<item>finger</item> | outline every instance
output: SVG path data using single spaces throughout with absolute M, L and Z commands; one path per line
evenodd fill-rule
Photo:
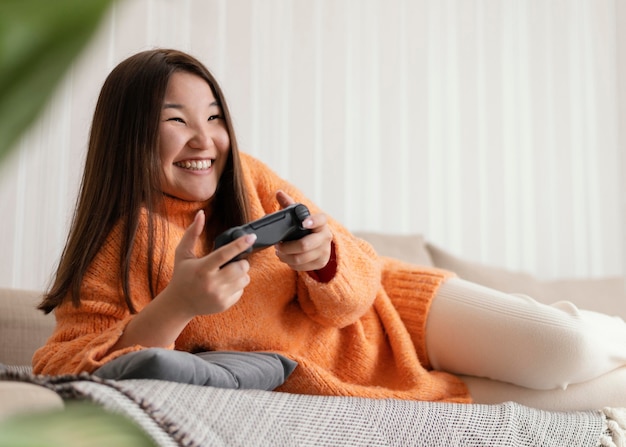
M 298 240 L 285 242 L 282 242 L 276 245 L 276 254 L 282 262 L 284 262 L 292 267 L 304 265 L 317 260 L 323 259 L 328 260 L 331 252 L 332 233 L 327 225 L 323 225 L 315 230 L 310 234 Z
M 245 251 L 253 245 L 257 238 L 256 234 L 252 233 L 244 235 L 225 245 L 212 252 L 207 258 L 211 263 L 215 262 L 219 268 L 235 257 Z
M 329 254 L 324 253 L 320 250 L 303 252 L 295 254 L 288 254 L 277 250 L 276 254 L 280 260 L 290 266 L 293 270 L 300 271 L 309 271 L 318 269 L 324 266 L 328 262 Z
M 326 215 L 322 213 L 319 213 L 308 216 L 302 223 L 302 226 L 313 231 L 314 232 L 318 232 L 323 231 L 324 227 L 327 225 L 328 221 Z
M 232 294 L 242 290 L 250 283 L 250 278 L 248 274 L 250 267 L 249 261 L 246 259 L 242 259 L 237 261 L 226 264 L 221 267 L 220 271 L 223 275 L 225 286 L 228 287 L 226 294 Z
M 203 230 L 205 221 L 205 215 L 203 209 L 197 212 L 191 225 L 187 228 L 176 249 L 175 256 L 177 259 L 181 258 L 186 259 L 191 258 L 195 258 L 195 245 L 199 237 Z
M 294 199 L 284 191 L 282 190 L 278 190 L 276 194 L 276 197 L 278 202 L 282 208 L 284 208 L 295 203 L 296 203 Z
M 281 242 L 275 246 L 277 251 L 284 253 L 286 255 L 299 255 L 308 252 L 314 251 L 324 246 L 325 242 L 325 238 L 324 235 L 316 232 L 313 232 L 299 239 L 291 241 L 285 241 Z

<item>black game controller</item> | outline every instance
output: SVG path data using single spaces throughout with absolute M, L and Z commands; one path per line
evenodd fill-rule
M 220 234 L 215 240 L 215 249 L 219 248 L 244 235 L 254 233 L 257 235 L 256 241 L 250 248 L 228 261 L 231 262 L 245 258 L 252 253 L 274 245 L 280 242 L 296 240 L 305 236 L 311 232 L 311 230 L 303 228 L 301 223 L 311 214 L 305 205 L 297 203 L 289 206 L 276 212 L 269 214 L 257 220 L 241 226 L 234 227 Z

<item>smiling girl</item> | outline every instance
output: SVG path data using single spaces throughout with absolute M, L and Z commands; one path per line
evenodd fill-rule
M 49 374 L 90 372 L 127 353 L 153 347 L 192 352 L 212 350 L 273 351 L 294 359 L 299 365 L 280 390 L 299 393 L 470 402 L 467 385 L 452 373 L 487 377 L 535 389 L 555 389 L 596 378 L 626 363 L 626 326 L 621 320 L 579 310 L 569 303 L 546 307 L 529 298 L 504 294 L 462 281 L 452 273 L 379 257 L 369 244 L 357 238 L 254 157 L 240 153 L 224 95 L 212 74 L 196 59 L 180 51 L 157 49 L 136 54 L 118 65 L 104 83 L 94 115 L 82 185 L 71 230 L 52 285 L 39 308 L 56 313 L 56 331 L 33 358 L 34 372 Z M 300 240 L 282 243 L 237 262 L 225 263 L 254 244 L 255 236 L 244 236 L 217 250 L 212 250 L 215 237 L 225 230 L 271 213 L 298 201 L 312 212 L 303 225 L 313 231 Z

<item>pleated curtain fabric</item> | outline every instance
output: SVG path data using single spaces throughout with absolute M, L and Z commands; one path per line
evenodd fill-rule
M 619 143 L 620 55 L 624 50 L 617 25 L 625 14 L 615 0 L 311 0 L 119 0 L 104 20 L 95 39 L 71 68 L 42 117 L 22 139 L 11 158 L 0 169 L 0 247 L 0 287 L 43 288 L 62 249 L 79 184 L 91 117 L 100 86 L 108 73 L 120 60 L 138 51 L 158 46 L 177 47 L 198 56 L 217 75 L 229 100 L 241 148 L 263 160 L 351 230 L 418 234 L 459 256 L 497 266 L 526 271 L 548 278 L 621 275 L 624 268 L 624 167 Z

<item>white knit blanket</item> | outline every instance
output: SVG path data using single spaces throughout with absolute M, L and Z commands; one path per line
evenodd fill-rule
M 427 446 L 553 446 L 564 447 L 626 446 L 626 410 L 609 408 L 596 411 L 559 413 L 533 409 L 511 402 L 498 405 L 475 405 L 338 397 L 298 395 L 266 391 L 221 389 L 150 380 L 104 381 L 87 375 L 56 377 L 34 376 L 13 371 L 0 372 L 0 380 L 20 380 L 38 383 L 54 390 L 65 398 L 85 399 L 133 419 L 161 446 Z

